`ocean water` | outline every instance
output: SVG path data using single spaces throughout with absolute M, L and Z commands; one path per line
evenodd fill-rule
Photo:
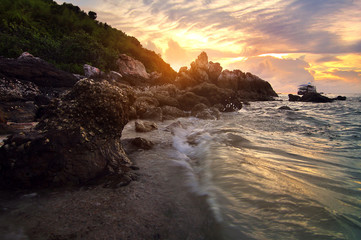
M 347 101 L 338 101 L 331 103 L 310 103 L 288 102 L 286 96 L 280 96 L 281 101 L 265 102 L 253 102 L 236 113 L 223 114 L 220 121 L 199 120 L 195 118 L 181 119 L 183 127 L 177 128 L 172 141 L 178 155 L 174 163 L 183 166 L 188 170 L 187 184 L 190 190 L 205 197 L 219 226 L 219 231 L 222 239 L 361 239 L 361 96 L 349 95 Z M 278 109 L 285 105 L 291 107 L 290 111 Z

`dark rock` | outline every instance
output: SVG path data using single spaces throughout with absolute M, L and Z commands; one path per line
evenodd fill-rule
M 323 103 L 331 102 L 335 99 L 331 99 L 327 97 L 320 94 L 321 93 L 311 92 L 307 92 L 309 93 L 305 93 L 302 97 L 297 95 L 289 94 L 289 101 L 297 101 L 306 102 Z
M 218 79 L 222 72 L 222 68 L 223 69 L 219 63 L 213 63 L 211 60 L 209 63 L 209 79 L 212 83 L 216 83 Z
M 301 96 L 292 94 L 289 94 L 288 97 L 289 97 L 289 101 L 301 101 Z
M 5 58 L 0 57 L 0 79 L 4 77 L 11 79 L 17 79 L 22 82 L 24 81 L 31 82 L 35 84 L 40 88 L 44 87 L 61 88 L 63 87 L 68 88 L 72 87 L 78 80 L 74 75 L 58 69 L 43 60 L 36 58 L 29 54 L 29 55 L 24 54 L 17 59 L 13 59 Z
M 163 106 L 162 108 L 163 116 L 163 120 L 171 120 L 182 117 L 187 117 L 188 115 L 183 111 L 178 108 L 171 106 Z
M 207 98 L 207 99 L 211 105 L 213 105 L 219 103 L 226 103 L 229 98 L 233 97 L 235 93 L 232 90 L 218 87 L 214 84 L 208 83 L 202 83 L 188 90 L 198 95 Z
M 157 108 L 149 108 L 146 112 L 141 115 L 140 116 L 141 119 L 145 119 L 157 121 L 162 121 L 163 117 L 162 109 L 159 107 L 155 107 Z
M 333 100 L 329 98 L 318 93 L 306 93 L 301 97 L 301 101 L 304 102 L 308 102 L 321 103 L 332 102 Z
M 213 107 L 209 108 L 204 104 L 200 103 L 200 104 L 195 105 L 192 110 L 191 113 L 192 116 L 202 119 L 210 119 L 215 120 L 220 118 L 220 113 L 218 109 Z
M 159 106 L 159 103 L 157 99 L 152 97 L 141 96 L 143 97 L 137 97 L 133 105 L 135 109 L 138 116 L 140 117 L 144 115 L 149 109 L 155 108 Z
M 18 123 L 31 122 L 35 120 L 36 110 L 37 112 L 37 107 L 34 103 L 33 101 L 25 101 L 27 102 L 21 101 L 13 101 L 9 102 L 4 102 L 0 103 L 0 106 L 2 110 L 6 113 L 7 117 L 7 121 L 12 122 Z
M 180 107 L 179 107 L 181 110 L 190 111 L 196 104 L 201 103 L 206 104 L 204 105 L 210 106 L 210 104 L 207 98 L 194 94 L 196 93 L 190 92 L 186 92 L 177 97 L 178 102 L 180 103 Z
M 346 96 L 337 96 L 337 97 L 332 100 L 346 101 L 345 100 L 347 99 Z
M 0 175 L 2 187 L 18 187 L 22 188 L 73 185 L 81 184 L 98 177 L 111 174 L 121 177 L 126 175 L 129 170 L 131 163 L 125 154 L 120 141 L 121 133 L 128 120 L 127 114 L 131 104 L 125 91 L 111 85 L 105 81 L 97 82 L 87 79 L 83 79 L 78 82 L 71 91 L 59 100 L 51 103 L 35 130 L 24 134 L 14 134 L 4 141 L 4 145 L 0 150 Z
M 34 100 L 35 97 L 41 94 L 40 90 L 39 89 L 34 83 L 26 81 L 21 81 L 3 76 L 3 77 L 0 78 L 0 101 L 20 101 L 18 100 L 25 101 Z M 1 68 L 0 71 L 1 73 Z
M 138 132 L 148 132 L 158 129 L 158 127 L 156 123 L 147 121 L 135 121 L 135 131 Z
M 290 107 L 286 106 L 282 106 L 277 109 L 281 110 L 292 110 Z
M 131 141 L 131 144 L 135 146 L 139 149 L 150 150 L 154 145 L 154 143 L 146 139 L 139 137 L 135 138 Z

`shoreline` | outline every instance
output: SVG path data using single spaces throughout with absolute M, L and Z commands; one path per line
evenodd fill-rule
M 174 121 L 159 122 L 159 129 L 148 133 L 137 133 L 134 129 L 134 121 L 129 122 L 124 128 L 122 139 L 138 137 L 143 137 L 153 141 L 155 145 L 150 151 L 138 150 L 129 154 L 129 158 L 141 169 L 134 172 L 139 175 L 137 180 L 126 186 L 114 189 L 104 188 L 100 185 L 88 188 L 84 187 L 77 189 L 62 189 L 46 190 L 8 197 L 7 192 L 1 191 L 0 232 L 2 239 L 136 239 L 220 239 L 217 235 L 217 224 L 207 204 L 205 197 L 192 193 L 186 183 L 186 176 L 183 168 L 174 164 L 169 153 L 175 150 L 172 145 L 172 134 L 165 128 Z

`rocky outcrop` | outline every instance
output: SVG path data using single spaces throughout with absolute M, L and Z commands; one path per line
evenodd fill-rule
M 73 86 L 78 80 L 73 74 L 60 70 L 56 68 L 52 65 L 28 53 L 24 53 L 17 59 L 12 59 L 0 57 L 0 78 L 4 77 L 8 79 L 16 79 L 22 82 L 25 81 L 33 83 L 40 88 L 45 88 L 49 87 L 54 88 L 69 88 Z
M 131 104 L 126 91 L 111 85 L 106 81 L 97 82 L 87 79 L 83 79 L 78 82 L 71 91 L 60 99 L 51 103 L 48 107 L 40 122 L 35 130 L 25 134 L 14 134 L 7 139 L 0 151 L 0 176 L 2 185 L 9 187 L 39 187 L 73 185 L 81 184 L 98 177 L 106 175 L 118 176 L 119 181 L 129 173 L 130 161 L 124 153 L 120 140 L 122 130 L 128 119 L 128 111 Z M 128 175 L 125 179 L 130 179 Z
M 191 67 L 189 70 L 185 67 L 181 68 L 175 81 L 178 86 L 182 89 L 194 88 L 200 85 L 212 84 L 222 90 L 217 90 L 217 101 L 213 97 L 211 103 L 220 103 L 224 102 L 223 93 L 227 94 L 229 98 L 248 100 L 271 100 L 277 95 L 269 83 L 250 73 L 245 73 L 239 70 L 235 70 L 231 71 L 227 70 L 223 70 L 219 63 L 208 62 L 208 57 L 206 53 L 202 52 L 195 61 L 191 63 Z M 213 87 L 211 88 L 214 90 L 217 88 Z M 229 93 L 226 93 L 227 89 Z M 218 94 L 224 92 L 220 95 Z
M 216 120 L 220 118 L 220 113 L 218 109 L 214 107 L 209 108 L 204 104 L 201 103 L 194 106 L 191 111 L 191 115 L 198 118 L 203 119 Z
M 320 93 L 313 92 L 309 92 L 301 96 L 291 94 L 287 95 L 289 96 L 289 101 L 297 101 L 306 102 L 321 103 L 325 103 L 334 101 L 334 99 L 329 98 L 320 94 Z
M 140 61 L 136 60 L 125 54 L 121 54 L 118 59 L 117 62 L 118 72 L 124 76 L 138 77 L 146 79 L 150 79 L 150 75 L 146 72 L 146 70 L 144 66 Z

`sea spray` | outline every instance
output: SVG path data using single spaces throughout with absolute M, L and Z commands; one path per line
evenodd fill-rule
M 186 183 L 190 190 L 200 196 L 205 196 L 208 204 L 213 213 L 215 218 L 218 222 L 222 222 L 222 215 L 215 194 L 214 184 L 212 182 L 211 162 L 209 156 L 211 145 L 213 138 L 204 128 L 196 128 L 193 126 L 189 126 L 186 128 L 178 128 L 174 129 L 173 146 L 176 150 L 177 160 L 173 160 L 175 164 L 184 168 L 187 170 L 186 174 L 187 178 Z

